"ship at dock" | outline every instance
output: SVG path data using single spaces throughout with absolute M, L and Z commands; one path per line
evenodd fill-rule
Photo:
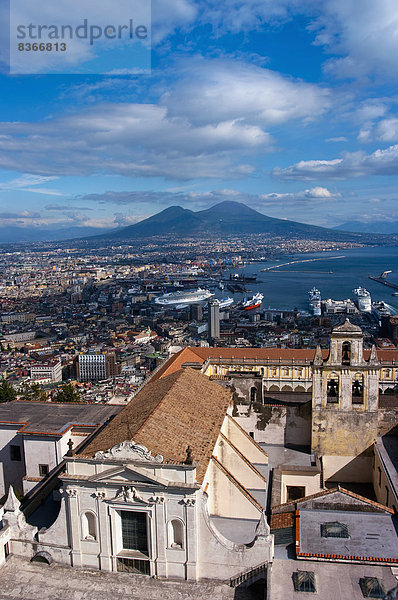
M 377 302 L 373 302 L 371 306 L 371 311 L 373 316 L 375 317 L 381 327 L 382 319 L 384 318 L 388 318 L 396 312 L 394 308 L 390 305 L 383 301 L 379 301 Z
M 243 301 L 242 304 L 242 308 L 245 310 L 251 310 L 260 307 L 261 304 L 264 297 L 262 293 L 257 293 L 251 298 Z
M 168 293 L 161 296 L 155 298 L 154 303 L 158 305 L 162 306 L 185 305 L 194 304 L 206 301 L 215 295 L 208 290 L 199 288 L 195 291 L 180 291 L 173 293 Z
M 219 307 L 220 309 L 229 307 L 230 306 L 234 303 L 234 299 L 231 297 L 227 297 L 223 299 L 220 299 L 219 302 Z
M 321 294 L 319 290 L 315 287 L 314 287 L 308 292 L 309 298 L 309 305 L 313 316 L 321 316 Z
M 361 287 L 357 288 L 353 290 L 355 304 L 356 304 L 360 312 L 364 312 L 369 313 L 372 311 L 372 306 L 371 295 L 369 291 Z
M 229 280 L 232 282 L 239 282 L 243 283 L 248 282 L 256 282 L 257 280 L 257 275 L 253 273 L 254 274 L 247 275 L 244 273 L 241 274 L 237 273 L 232 273 L 234 274 L 230 274 Z

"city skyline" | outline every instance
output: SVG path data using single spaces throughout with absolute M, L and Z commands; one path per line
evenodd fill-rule
M 398 221 L 395 191 L 398 167 L 398 137 L 397 98 L 395 90 L 398 11 L 391 0 L 384 0 L 376 6 L 368 0 L 362 3 L 360 14 L 353 0 L 322 3 L 288 0 L 269 3 L 226 1 L 216 4 L 202 0 L 180 0 L 171 6 L 162 0 L 152 2 L 152 75 L 133 75 L 110 70 L 108 75 L 11 75 L 7 73 L 6 48 L 2 48 L 0 148 L 0 227 L 31 229 L 96 228 L 99 232 L 134 223 L 175 204 L 198 211 L 228 199 L 242 202 L 267 215 L 330 227 L 354 220 L 368 221 Z

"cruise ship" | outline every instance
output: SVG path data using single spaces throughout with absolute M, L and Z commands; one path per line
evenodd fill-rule
M 262 293 L 257 293 L 251 298 L 243 301 L 242 306 L 245 310 L 250 310 L 256 308 L 258 308 L 261 304 L 264 297 Z
M 215 295 L 208 290 L 199 288 L 195 291 L 178 291 L 174 293 L 168 293 L 158 297 L 154 299 L 154 303 L 162 306 L 177 305 L 185 305 L 199 303 L 205 301 Z
M 372 302 L 371 309 L 372 313 L 381 326 L 381 321 L 383 317 L 388 317 L 394 314 L 395 310 L 393 307 L 382 301 Z
M 234 303 L 234 299 L 231 297 L 227 297 L 223 299 L 220 299 L 219 302 L 219 308 L 225 308 L 233 304 Z
M 309 301 L 310 309 L 312 312 L 313 316 L 321 316 L 321 294 L 319 290 L 315 287 L 313 287 L 308 293 L 309 297 Z
M 372 312 L 372 305 L 370 292 L 364 288 L 359 287 L 353 290 L 355 302 L 358 308 L 362 312 Z

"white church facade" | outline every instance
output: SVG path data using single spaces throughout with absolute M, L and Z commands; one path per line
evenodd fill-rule
M 65 458 L 65 472 L 60 475 L 62 486 L 53 492 L 59 511 L 56 519 L 48 529 L 37 531 L 21 519 L 16 527 L 20 510 L 12 491 L 3 516 L 5 522 L 14 523 L 10 543 L 13 554 L 74 566 L 108 571 L 140 573 L 162 578 L 176 578 L 195 580 L 208 578 L 226 580 L 260 565 L 265 571 L 273 556 L 273 543 L 265 517 L 264 504 L 267 482 L 260 469 L 268 463 L 267 455 L 231 417 L 231 395 L 229 391 L 214 383 L 201 373 L 187 368 L 146 386 L 135 399 L 80 452 Z

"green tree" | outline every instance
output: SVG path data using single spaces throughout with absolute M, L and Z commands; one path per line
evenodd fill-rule
M 55 402 L 80 402 L 81 400 L 80 394 L 75 389 L 71 383 L 67 384 L 63 384 L 61 388 L 59 389 L 55 398 Z
M 23 400 L 36 401 L 44 401 L 48 399 L 46 394 L 38 383 L 34 383 L 30 385 L 28 384 L 24 384 L 21 391 L 21 395 Z
M 0 403 L 8 402 L 14 400 L 17 396 L 16 392 L 10 383 L 9 383 L 5 380 L 4 379 L 0 385 Z

